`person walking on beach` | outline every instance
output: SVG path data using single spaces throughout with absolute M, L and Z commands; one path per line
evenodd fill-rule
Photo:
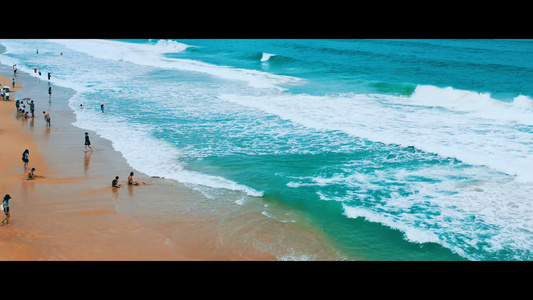
M 44 111 L 43 110 L 44 118 L 46 121 L 46 126 L 49 127 L 51 126 L 50 117 L 49 113 L 48 113 Z
M 13 77 L 12 81 L 12 85 L 14 89 L 15 87 L 15 80 Z
M 26 148 L 22 155 L 22 160 L 24 164 L 24 172 L 28 172 L 29 155 L 29 150 L 27 149 Z
M 87 148 L 88 146 L 91 150 L 92 153 L 94 151 L 92 147 L 91 146 L 90 140 L 89 139 L 88 132 L 85 132 L 85 152 L 87 152 Z
M 34 111 L 35 107 L 34 102 L 35 101 L 31 100 L 30 105 L 30 111 L 32 115 L 32 118 L 34 118 Z
M 2 222 L 2 224 L 3 226 L 5 221 L 5 224 L 9 224 L 10 213 L 9 206 L 9 199 L 11 199 L 11 196 L 8 194 L 7 193 L 4 197 L 3 202 L 3 209 L 5 216 L 6 216 Z

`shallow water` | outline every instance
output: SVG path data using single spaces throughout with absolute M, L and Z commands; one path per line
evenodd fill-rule
M 20 69 L 36 77 L 33 67 L 52 73 L 51 82 L 77 91 L 68 102 L 76 117 L 75 126 L 91 130 L 112 142 L 131 166 L 148 175 L 174 179 L 205 195 L 211 202 L 193 213 L 215 215 L 242 220 L 242 230 L 228 230 L 228 234 L 248 234 L 261 218 L 275 220 L 283 228 L 296 224 L 328 239 L 326 243 L 339 250 L 331 259 L 406 260 L 530 260 L 532 228 L 529 200 L 531 175 L 533 109 L 532 63 L 533 43 L 529 40 L 268 40 L 1 40 L 7 51 L 0 56 L 0 63 L 9 66 L 16 62 Z M 308 253 L 287 249 L 275 254 L 281 259 L 317 259 L 311 246 Z M 157 203 L 158 213 L 164 215 L 184 208 L 174 203 Z M 272 232 L 275 245 L 283 244 L 283 230 Z M 247 219 L 247 213 L 260 214 L 260 218 Z M 260 246 L 275 252 L 266 242 Z M 100 111 L 100 103 L 105 103 L 105 114 Z

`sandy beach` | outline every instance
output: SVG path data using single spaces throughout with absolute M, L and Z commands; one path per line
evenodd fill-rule
M 76 95 L 74 90 L 53 84 L 46 76 L 47 72 L 43 69 L 42 76 L 20 72 L 14 74 L 11 66 L 0 65 L 0 84 L 11 86 L 12 77 L 17 81 L 9 102 L 0 99 L 0 195 L 10 194 L 11 219 L 8 225 L 0 226 L 0 260 L 59 261 L 263 261 L 303 259 L 334 260 L 343 257 L 329 238 L 307 222 L 307 216 L 296 211 L 290 211 L 291 222 L 265 216 L 265 209 L 280 215 L 289 214 L 287 206 L 259 197 L 253 197 L 246 202 L 242 197 L 214 200 L 208 196 L 177 181 L 160 177 L 155 174 L 147 175 L 131 167 L 121 153 L 115 150 L 111 141 L 101 137 L 94 132 L 76 126 L 76 115 L 68 103 Z M 35 117 L 26 119 L 16 111 L 15 98 L 31 98 L 35 104 Z M 35 174 L 46 177 L 28 181 L 21 156 L 25 149 L 29 150 L 29 168 L 36 168 Z M 131 171 L 135 173 L 134 179 L 148 184 L 137 186 L 127 186 L 127 178 Z M 85 132 L 88 132 L 93 150 L 84 151 Z M 121 188 L 112 188 L 111 181 L 118 175 Z M 43 111 L 50 113 L 51 127 L 47 127 Z M 52 88 L 52 95 L 47 94 Z
M 179 219 L 162 219 L 149 210 L 153 201 L 178 201 L 187 207 L 196 202 L 205 201 L 204 196 L 183 186 L 177 182 L 160 178 L 152 178 L 132 169 L 121 155 L 113 149 L 110 142 L 89 131 L 93 151 L 84 152 L 84 131 L 70 124 L 76 119 L 66 104 L 68 99 L 57 92 L 61 88 L 52 86 L 54 94 L 49 99 L 46 78 L 38 79 L 19 73 L 15 76 L 17 83 L 11 94 L 11 101 L 0 101 L 0 158 L 0 194 L 10 194 L 11 219 L 9 225 L 0 226 L 0 260 L 75 260 L 187 260 L 277 260 L 272 254 L 246 248 L 232 249 L 231 243 L 225 244 L 218 238 L 216 221 L 195 218 L 194 214 L 182 214 Z M 25 119 L 16 112 L 15 101 L 16 97 L 36 99 L 35 118 Z M 36 168 L 35 174 L 46 176 L 33 180 L 27 180 L 21 157 L 24 149 L 29 149 L 29 168 Z M 149 184 L 141 186 L 127 186 L 127 177 L 131 171 L 135 172 L 134 178 Z M 10 70 L 4 67 L 0 81 L 2 85 L 11 85 Z M 125 187 L 119 189 L 110 187 L 114 176 L 120 176 L 119 182 Z M 46 126 L 43 111 L 51 112 L 51 127 Z M 127 208 L 137 205 L 137 215 Z

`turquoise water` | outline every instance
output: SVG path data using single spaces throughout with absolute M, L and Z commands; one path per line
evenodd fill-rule
M 332 239 L 341 251 L 370 260 L 533 260 L 533 207 L 530 202 L 533 160 L 533 40 L 218 40 L 200 39 L 196 40 L 1 40 L 7 51 L 0 56 L 0 62 L 9 66 L 16 62 L 19 69 L 37 77 L 33 67 L 52 72 L 52 83 L 74 89 L 78 93 L 68 102 L 76 115 L 76 126 L 89 129 L 110 140 L 133 167 L 148 175 L 175 179 L 215 200 L 242 195 L 235 205 L 246 205 L 247 201 L 265 201 L 266 205 L 263 216 L 286 222 L 296 222 L 278 211 L 268 211 L 275 206 L 303 214 L 309 223 Z M 106 104 L 106 114 L 100 112 L 100 103 Z M 82 111 L 77 109 L 80 103 L 87 107 Z

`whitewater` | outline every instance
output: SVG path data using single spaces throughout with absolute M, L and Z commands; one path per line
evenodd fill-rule
M 333 224 L 324 230 L 350 248 L 363 239 L 356 234 L 347 241 L 340 239 L 358 229 L 340 222 L 361 220 L 383 226 L 372 233 L 401 232 L 405 250 L 414 245 L 436 244 L 464 258 L 472 260 L 531 260 L 533 256 L 533 208 L 529 196 L 533 191 L 533 101 L 528 89 L 504 93 L 505 87 L 496 87 L 494 92 L 461 85 L 451 79 L 444 84 L 428 82 L 423 75 L 411 74 L 408 83 L 390 83 L 349 70 L 337 71 L 331 59 L 346 64 L 345 54 L 353 60 L 389 59 L 394 51 L 380 47 L 385 44 L 398 51 L 400 41 L 375 41 L 376 48 L 364 48 L 369 41 L 341 43 L 337 41 L 256 41 L 265 47 L 241 54 L 232 48 L 214 49 L 210 42 L 165 40 L 131 41 L 95 40 L 0 40 L 6 50 L 0 58 L 3 65 L 17 64 L 20 70 L 37 77 L 34 67 L 52 72 L 51 82 L 77 91 L 68 103 L 76 115 L 75 126 L 92 130 L 111 141 L 133 167 L 149 175 L 175 179 L 213 199 L 234 197 L 236 206 L 275 196 L 298 209 L 307 209 L 316 223 Z M 474 54 L 456 55 L 467 48 L 451 42 L 430 40 L 419 43 L 403 42 L 402 47 L 412 47 L 400 58 L 413 65 L 417 60 L 407 55 L 419 55 L 420 68 L 443 68 L 429 64 L 427 51 L 443 51 L 441 62 L 449 64 L 452 56 L 461 62 Z M 531 74 L 531 66 L 517 58 L 503 68 L 489 60 L 482 66 L 507 75 L 516 67 L 516 81 L 526 81 Z M 489 42 L 472 45 L 496 57 L 503 56 L 505 47 Z M 291 223 L 295 221 L 264 208 L 263 216 Z M 325 215 L 319 214 L 324 205 L 337 212 Z M 106 102 L 107 114 L 98 114 L 98 106 Z M 236 48 L 245 46 L 237 41 L 225 41 Z M 365 61 L 357 67 L 377 68 Z M 379 259 L 396 256 L 389 253 L 372 259 Z M 298 49 L 312 54 L 298 56 Z M 81 102 L 87 109 L 77 110 Z M 63 51 L 63 56 L 52 55 Z

